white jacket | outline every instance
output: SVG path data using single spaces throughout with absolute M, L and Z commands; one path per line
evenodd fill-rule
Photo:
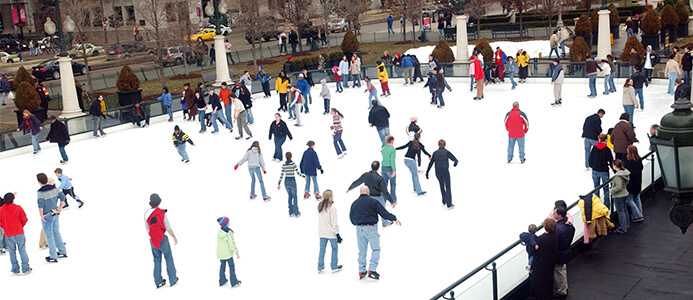
M 318 229 L 319 237 L 322 238 L 334 239 L 339 232 L 339 230 L 336 207 L 333 204 L 329 209 L 323 210 L 323 212 L 318 213 L 319 217 L 318 222 Z

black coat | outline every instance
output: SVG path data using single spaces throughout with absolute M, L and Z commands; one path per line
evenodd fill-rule
M 551 300 L 554 292 L 553 287 L 554 276 L 553 276 L 558 254 L 557 252 L 559 241 L 558 234 L 554 233 L 545 233 L 536 239 L 537 244 L 539 247 L 534 255 L 532 266 L 532 272 L 530 276 L 531 289 L 536 300 Z
M 379 106 L 377 105 L 373 107 L 369 113 L 368 122 L 378 129 L 382 128 L 389 127 L 389 120 L 390 114 L 384 106 Z
M 349 190 L 353 189 L 363 184 L 369 188 L 369 196 L 379 196 L 383 195 L 388 202 L 392 203 L 396 203 L 388 191 L 384 180 L 382 176 L 375 171 L 371 171 L 363 174 L 356 180 L 350 185 Z
M 289 43 L 292 44 L 297 44 L 298 42 L 298 36 L 296 32 L 292 31 L 289 34 Z
M 49 132 L 46 140 L 52 143 L 57 143 L 61 147 L 65 147 L 69 143 L 70 139 L 69 133 L 65 125 L 57 120 L 51 124 Z
M 282 120 L 280 120 L 278 125 L 276 121 L 272 121 L 269 131 L 269 139 L 271 140 L 273 134 L 275 138 L 279 138 L 287 136 L 292 140 L 293 138 L 288 128 L 286 123 Z
M 592 148 L 588 159 L 589 165 L 594 171 L 601 172 L 608 172 L 612 165 L 613 161 L 613 156 L 610 149 L 605 144 L 600 142 Z
M 642 180 L 642 175 L 643 165 L 641 159 L 636 159 L 634 160 L 627 160 L 623 162 L 624 167 L 630 172 L 630 178 L 627 184 L 627 189 L 630 194 L 637 194 L 641 192 Z
M 249 94 L 241 93 L 239 94 L 239 98 L 243 104 L 246 110 L 252 108 L 253 104 L 252 103 L 251 97 Z
M 556 232 L 558 235 L 557 259 L 556 264 L 563 264 L 567 263 L 570 257 L 571 253 L 571 246 L 575 232 L 575 227 L 572 225 L 566 225 L 567 217 L 558 221 L 557 222 L 557 228 Z
M 131 114 L 134 116 L 136 115 L 140 115 L 143 117 L 150 115 L 149 110 L 147 106 L 141 103 L 140 104 L 140 113 L 138 114 L 137 112 L 137 108 L 133 105 L 130 110 Z
M 649 55 L 651 62 L 653 69 L 654 67 L 654 66 L 660 62 L 660 57 L 657 53 L 653 51 L 654 52 L 650 52 Z M 645 53 L 646 58 L 648 54 L 649 53 Z
M 602 131 L 601 124 L 601 119 L 598 114 L 593 114 L 585 119 L 583 126 L 583 130 L 582 137 L 590 139 L 597 140 L 599 135 Z
M 449 160 L 455 161 L 454 162 L 453 166 L 456 166 L 458 163 L 458 161 L 454 155 L 444 148 L 440 148 L 434 152 L 427 168 L 426 174 L 428 175 L 428 173 L 434 164 L 436 169 L 447 170 L 449 169 Z
M 633 81 L 633 88 L 635 89 L 639 89 L 643 88 L 643 85 L 648 86 L 649 84 L 645 75 L 641 72 L 636 72 L 630 77 Z
M 283 65 L 283 69 L 284 73 L 288 76 L 289 72 L 290 74 L 292 70 L 292 62 L 289 60 L 287 60 Z
M 76 87 L 77 96 L 78 100 L 78 104 L 82 112 L 85 112 L 85 109 L 83 101 L 83 90 L 81 87 L 77 86 Z
M 99 117 L 99 116 L 104 118 L 105 120 L 105 117 L 101 111 L 101 107 L 100 100 L 97 99 L 93 101 L 90 107 L 90 113 L 92 116 Z
M 691 56 L 691 52 L 687 53 L 685 53 L 682 60 L 682 70 L 685 71 L 691 71 L 693 68 L 693 56 Z

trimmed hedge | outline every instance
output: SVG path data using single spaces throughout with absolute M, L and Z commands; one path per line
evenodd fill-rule
M 688 22 L 689 14 L 689 7 L 682 2 L 680 1 L 681 2 L 677 2 L 674 8 L 679 20 L 679 24 L 687 23 Z
M 125 65 L 121 70 L 118 76 L 116 84 L 117 90 L 123 92 L 131 91 L 135 91 L 139 89 L 140 83 L 139 79 L 137 77 L 129 66 Z
M 33 85 L 26 81 L 22 81 L 16 86 L 15 91 L 15 99 L 14 101 L 17 109 L 21 111 L 26 110 L 32 111 L 38 109 L 40 106 L 40 98 L 38 94 Z
M 341 47 L 342 52 L 346 52 L 349 53 L 358 51 L 360 44 L 355 35 L 353 31 L 349 30 L 345 35 L 342 42 Z
M 610 25 L 617 25 L 619 22 L 619 14 L 617 9 L 613 3 L 611 3 L 610 5 L 609 3 L 608 9 L 610 12 L 609 18 L 610 22 Z
M 451 63 L 455 61 L 454 53 L 452 51 L 449 45 L 445 40 L 441 39 L 436 45 L 432 53 L 433 57 L 439 60 L 439 62 L 444 63 Z
M 592 31 L 598 31 L 598 13 L 600 9 L 599 8 L 595 8 L 590 15 L 590 27 Z
M 33 88 L 36 84 L 36 79 L 30 74 L 28 72 L 22 65 L 18 70 L 15 76 L 14 86 L 18 86 L 20 82 L 28 82 Z
M 494 61 L 494 52 L 490 45 L 489 41 L 484 37 L 483 37 L 478 40 L 477 45 L 476 44 L 477 49 L 480 49 L 481 53 L 482 54 L 484 59 L 484 63 L 490 63 Z
M 656 10 L 652 9 L 647 12 L 643 18 L 641 26 L 642 31 L 646 34 L 651 35 L 658 34 L 661 28 L 661 24 L 660 19 Z
M 575 25 L 575 27 L 574 31 L 576 36 L 586 37 L 591 35 L 591 27 L 589 19 L 586 14 L 582 14 Z
M 590 49 L 583 37 L 577 36 L 574 40 L 570 48 L 569 58 L 571 62 L 586 62 L 586 56 L 591 53 Z
M 661 27 L 664 28 L 671 28 L 675 27 L 679 24 L 679 20 L 678 16 L 674 11 L 673 7 L 671 5 L 667 4 L 668 5 L 665 5 L 661 13 Z
M 634 47 L 641 57 L 642 60 L 644 57 L 645 50 L 642 44 L 638 39 L 636 36 L 632 36 L 630 37 L 629 37 L 625 45 L 622 53 L 619 58 L 622 61 L 628 61 L 630 56 L 630 49 Z

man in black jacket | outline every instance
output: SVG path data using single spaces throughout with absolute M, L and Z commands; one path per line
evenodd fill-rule
M 292 53 L 296 53 L 296 47 L 299 42 L 297 33 L 292 29 L 291 29 L 289 33 L 289 44 L 290 44 L 292 49 Z
M 140 102 L 135 102 L 132 108 L 131 109 L 132 123 L 138 126 L 139 127 L 145 127 L 149 125 L 150 117 L 150 115 L 148 109 L 145 105 L 141 105 Z M 140 125 L 142 121 L 146 121 L 144 125 Z
M 65 151 L 65 146 L 70 143 L 70 138 L 69 133 L 65 125 L 61 122 L 54 116 L 51 116 L 50 119 L 51 125 L 46 141 L 53 143 L 57 143 L 59 148 L 62 159 L 59 163 L 68 163 L 68 157 Z
M 352 203 L 350 213 L 350 219 L 352 223 L 356 228 L 357 243 L 359 251 L 358 257 L 359 267 L 359 279 L 363 279 L 367 274 L 370 278 L 378 280 L 380 276 L 376 271 L 380 256 L 380 243 L 377 228 L 378 214 L 385 220 L 389 220 L 401 226 L 400 222 L 395 215 L 390 213 L 374 199 L 368 195 L 370 192 L 367 186 L 360 187 L 360 197 Z M 368 268 L 368 273 L 366 273 L 366 260 L 368 243 L 372 249 L 370 264 Z
M 554 294 L 554 298 L 563 299 L 567 298 L 568 290 L 567 270 L 566 266 L 571 254 L 571 246 L 575 232 L 574 226 L 565 224 L 567 220 L 566 216 L 567 210 L 562 207 L 556 208 L 557 226 L 556 233 L 558 236 L 558 241 L 557 258 L 554 273 L 554 280 L 556 283 L 556 293 Z
M 382 143 L 381 147 L 386 146 L 385 137 L 390 135 L 389 124 L 389 119 L 390 115 L 387 109 L 383 106 L 378 105 L 378 100 L 372 100 L 372 107 L 369 113 L 368 121 L 370 127 L 376 127 L 378 133 Z
M 601 123 L 601 118 L 604 116 L 605 112 L 603 109 L 599 109 L 597 113 L 587 117 L 583 125 L 583 130 L 582 137 L 584 138 L 585 158 L 585 166 L 588 171 L 590 167 L 589 162 L 589 158 L 592 147 L 598 143 L 598 135 L 602 132 Z
M 449 160 L 455 161 L 453 166 L 457 167 L 458 161 L 452 153 L 445 149 L 446 141 L 441 139 L 438 143 L 439 149 L 434 152 L 428 166 L 426 173 L 426 179 L 429 179 L 429 173 L 431 168 L 435 163 L 435 173 L 440 186 L 442 199 L 443 204 L 449 209 L 453 209 L 454 207 L 451 200 L 451 186 L 449 170 Z
M 290 56 L 288 56 L 287 59 L 283 65 L 283 69 L 284 73 L 288 76 L 292 71 L 292 65 L 293 65 L 292 61 L 292 57 Z
M 693 68 L 693 56 L 691 56 L 693 53 L 690 52 L 691 48 L 690 50 L 687 45 L 684 49 L 683 58 L 681 63 L 682 67 L 684 82 L 685 83 L 690 85 L 691 81 L 691 71 Z
M 385 208 L 386 200 L 390 202 L 393 208 L 396 206 L 396 203 L 388 191 L 386 183 L 380 174 L 377 174 L 381 164 L 377 161 L 373 161 L 371 165 L 371 171 L 363 174 L 351 184 L 347 191 L 347 193 L 351 190 L 362 184 L 369 188 L 369 195 L 380 202 L 383 207 Z M 383 228 L 392 224 L 384 218 L 383 219 Z
M 102 119 L 106 118 L 104 114 L 102 113 L 101 108 L 101 103 L 103 100 L 103 95 L 99 95 L 97 99 L 93 101 L 90 107 L 90 113 L 92 117 L 93 123 L 93 136 L 97 138 L 99 137 L 98 132 L 102 136 L 106 136 L 106 134 L 103 130 L 102 125 Z
M 644 102 L 643 85 L 647 86 L 648 88 L 649 84 L 647 77 L 641 71 L 641 67 L 639 66 L 635 66 L 635 73 L 630 77 L 633 81 L 633 87 L 635 91 L 635 94 L 639 97 L 641 110 L 644 110 Z

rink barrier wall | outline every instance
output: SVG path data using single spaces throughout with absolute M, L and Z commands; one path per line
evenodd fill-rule
M 527 262 L 527 254 L 524 247 L 519 239 L 514 242 L 431 298 L 431 300 L 446 299 L 471 299 L 478 300 L 511 298 L 512 294 L 526 286 L 530 276 L 526 270 Z M 641 200 L 643 195 L 652 192 L 656 184 L 661 181 L 661 170 L 655 160 L 655 152 L 652 151 L 642 157 L 643 165 Z M 577 200 L 568 206 L 568 210 L 574 217 L 575 234 L 571 246 L 574 250 L 581 248 L 584 234 L 584 224 L 582 220 L 582 213 Z M 609 185 L 612 179 L 610 179 L 580 197 L 591 195 Z M 615 214 L 613 201 L 610 201 L 610 210 L 612 218 Z M 526 299 L 525 295 L 512 295 L 512 299 Z M 542 233 L 543 226 L 539 226 L 538 236 Z M 575 258 L 577 250 L 570 255 Z

